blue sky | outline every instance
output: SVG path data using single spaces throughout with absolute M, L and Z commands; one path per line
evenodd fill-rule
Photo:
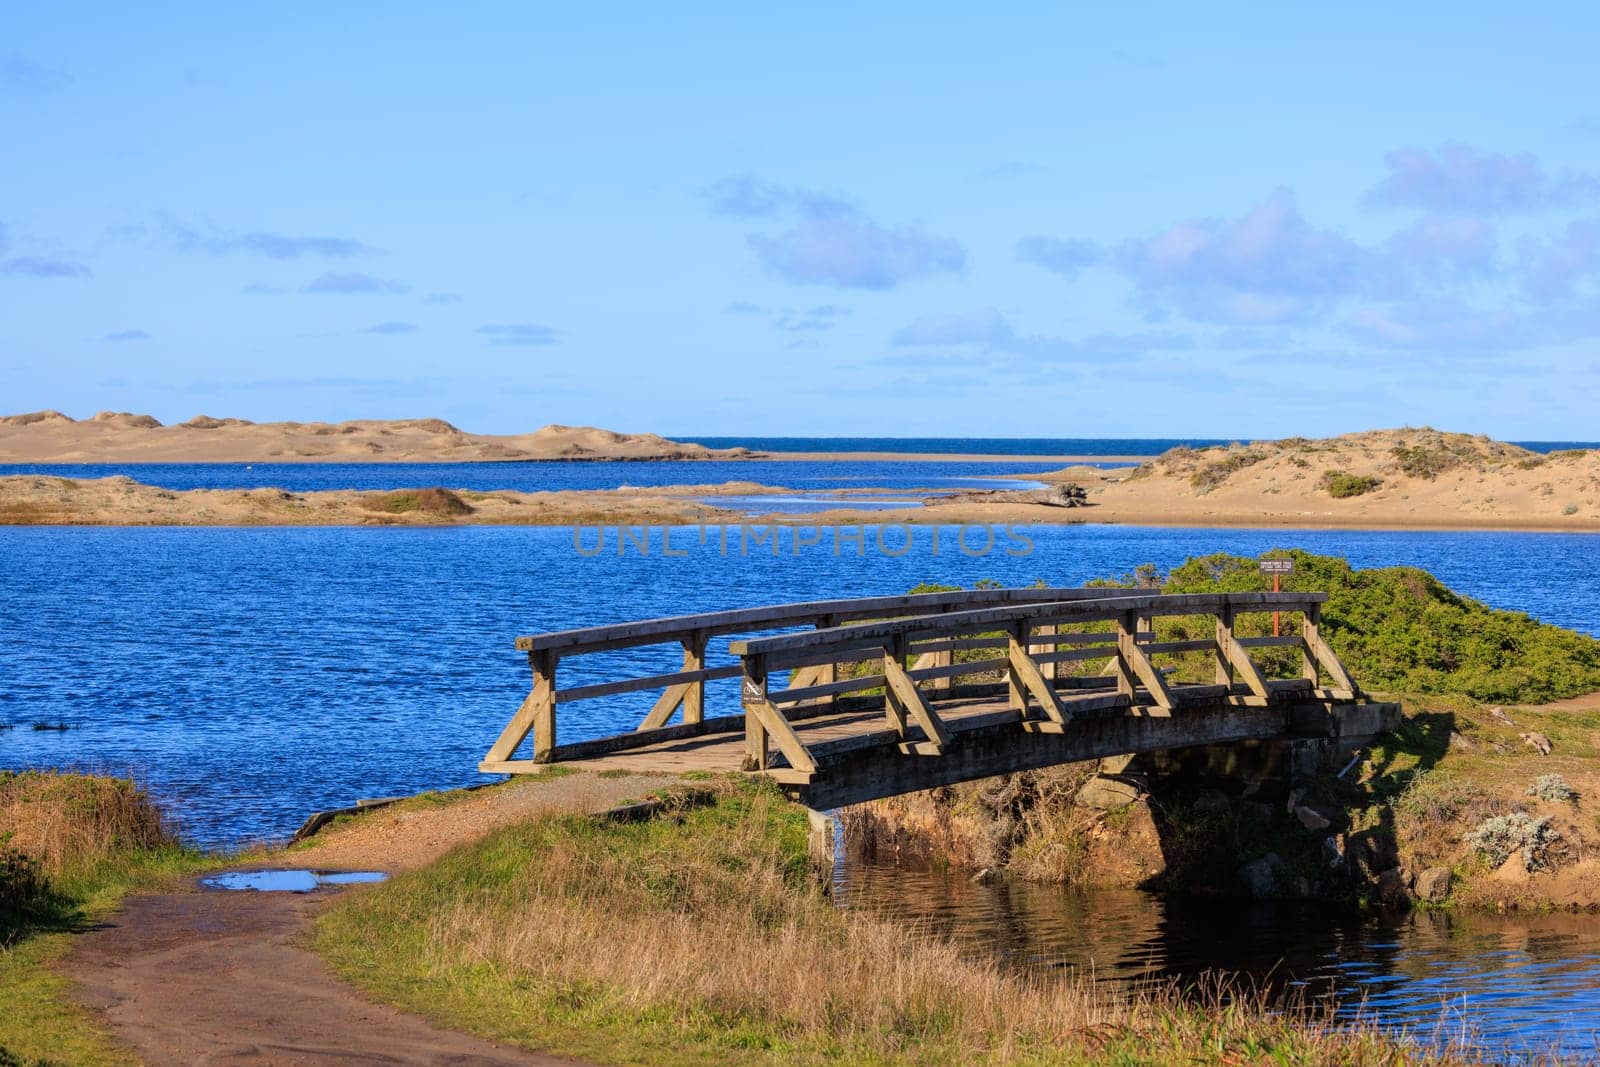
M 1061 5 L 921 5 L 586 5 L 12 6 L 0 37 L 0 409 L 135 410 L 178 421 L 199 412 L 263 419 L 442 416 L 473 430 L 517 431 L 556 421 L 679 434 L 1273 437 L 1420 423 L 1522 439 L 1600 438 L 1600 97 L 1593 56 L 1600 10 L 1587 6 L 1175 6 L 1126 14 Z

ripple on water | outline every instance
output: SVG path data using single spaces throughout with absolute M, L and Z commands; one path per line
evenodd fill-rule
M 1133 988 L 1193 985 L 1222 970 L 1270 992 L 1336 998 L 1347 1017 L 1363 1012 L 1424 1039 L 1457 1037 L 1464 1028 L 1487 1049 L 1540 1053 L 1556 1048 L 1563 1057 L 1594 1057 L 1600 1020 L 1600 919 L 1589 915 L 1413 914 L 1355 917 L 1302 905 L 1256 905 L 1163 898 L 1128 890 L 1076 893 L 1055 887 L 1008 883 L 974 884 L 962 876 L 858 863 L 841 872 L 836 895 L 841 904 L 913 923 L 932 935 L 948 938 L 974 955 L 999 959 L 1008 966 L 1094 977 Z

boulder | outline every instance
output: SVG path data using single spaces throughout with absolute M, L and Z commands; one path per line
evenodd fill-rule
M 1458 732 L 1451 730 L 1448 740 L 1449 748 L 1454 751 L 1465 752 L 1469 753 L 1478 751 L 1479 746 Z
M 1283 861 L 1276 853 L 1270 852 L 1241 867 L 1238 873 L 1241 881 L 1251 897 L 1255 899 L 1268 899 L 1278 894 L 1279 875 L 1285 866 Z
M 1330 819 L 1314 809 L 1307 806 L 1301 805 L 1294 808 L 1294 814 L 1307 829 L 1315 831 L 1328 829 L 1332 823 Z
M 1535 749 L 1542 755 L 1549 755 L 1552 749 L 1552 744 L 1546 736 L 1536 731 L 1531 731 L 1520 735 L 1522 741 L 1527 745 Z
M 1431 867 L 1418 874 L 1415 880 L 1414 891 L 1417 898 L 1428 903 L 1439 903 L 1447 898 L 1452 880 L 1452 871 L 1445 867 Z
M 1139 801 L 1143 793 L 1137 784 L 1123 779 L 1101 776 L 1096 776 L 1089 779 L 1079 791 L 1075 800 L 1079 805 L 1105 811 L 1121 810 Z

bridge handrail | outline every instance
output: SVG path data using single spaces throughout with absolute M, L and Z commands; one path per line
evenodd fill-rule
M 534 680 L 531 692 L 479 765 L 484 771 L 512 767 L 514 753 L 531 731 L 534 736 L 535 761 L 549 760 L 556 753 L 556 705 L 653 689 L 664 690 L 635 731 L 634 744 L 680 732 L 719 728 L 706 720 L 704 709 L 705 682 L 741 675 L 739 664 L 706 667 L 706 652 L 711 637 L 808 625 L 826 628 L 864 619 L 942 614 L 972 607 L 1069 601 L 1118 595 L 1117 591 L 1096 588 L 1020 587 L 967 590 L 800 602 L 619 623 L 517 637 L 515 647 L 527 653 Z M 681 670 L 560 689 L 555 679 L 559 662 L 575 656 L 658 644 L 678 644 L 683 650 Z M 801 674 L 795 682 L 815 681 L 832 673 L 820 666 L 812 674 Z M 681 708 L 683 727 L 666 727 Z M 737 726 L 739 714 L 724 717 Z
M 771 770 L 771 745 L 780 751 L 793 781 L 804 782 L 819 770 L 816 755 L 794 730 L 789 706 L 801 701 L 881 688 L 880 706 L 892 736 L 898 735 L 902 752 L 943 755 L 954 736 L 918 682 L 949 679 L 1002 669 L 1010 716 L 1035 732 L 1064 732 L 1078 713 L 1102 708 L 1129 707 L 1142 700 L 1170 715 L 1181 698 L 1151 657 L 1209 650 L 1215 657 L 1216 685 L 1197 686 L 1211 696 L 1263 707 L 1301 692 L 1356 697 L 1356 684 L 1321 636 L 1321 608 L 1328 594 L 1317 592 L 1233 592 L 1129 596 L 996 607 L 733 641 L 728 645 L 744 666 L 740 697 L 745 710 L 745 770 Z M 998 630 L 1005 632 L 1006 657 L 929 667 L 907 662 L 914 639 L 953 638 Z M 825 651 L 841 658 L 881 659 L 881 671 L 770 693 L 768 675 L 798 659 L 812 660 Z M 1109 658 L 1108 672 L 1096 681 L 1115 685 L 1114 693 L 1063 698 L 1055 665 L 1066 660 Z M 1302 631 L 1297 635 L 1241 639 L 1234 631 L 1239 613 L 1300 611 Z M 1150 639 L 1155 617 L 1214 615 L 1213 639 L 1160 642 Z M 1301 653 L 1300 676 L 1292 681 L 1269 682 L 1249 653 L 1251 648 L 1297 646 Z M 1066 636 L 1056 632 L 1060 624 L 1113 622 L 1113 632 L 1093 635 L 1102 646 L 1058 649 Z M 1317 690 L 1324 671 L 1335 682 L 1332 690 Z
M 841 622 L 880 617 L 889 612 L 916 614 L 946 610 L 972 604 L 1003 604 L 1101 598 L 1118 595 L 1114 590 L 1076 587 L 1019 587 L 1011 588 L 942 591 L 929 593 L 812 601 L 666 617 L 519 636 L 515 640 L 516 649 L 527 652 L 550 651 L 566 656 L 662 643 L 696 632 L 714 635 L 761 629 L 778 629 L 807 624 L 829 615 Z
M 1221 610 L 1240 612 L 1295 610 L 1327 601 L 1326 592 L 1236 592 L 1230 593 L 1125 595 L 953 612 L 932 616 L 888 620 L 860 625 L 823 628 L 810 631 L 731 641 L 728 650 L 737 657 L 772 656 L 769 666 L 778 666 L 783 652 L 804 652 L 827 648 L 869 647 L 889 638 L 905 638 L 953 636 L 990 625 L 1026 622 L 1036 624 L 1108 621 L 1133 611 L 1145 617 L 1214 613 Z

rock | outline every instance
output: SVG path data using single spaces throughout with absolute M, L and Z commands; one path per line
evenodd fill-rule
M 1121 810 L 1139 801 L 1142 792 L 1137 784 L 1117 778 L 1095 776 L 1087 781 L 1077 794 L 1076 801 L 1079 805 L 1105 811 Z
M 1441 903 L 1448 895 L 1452 880 L 1452 873 L 1448 867 L 1432 867 L 1423 871 L 1416 877 L 1414 890 L 1418 899 L 1431 903 Z
M 1454 751 L 1466 752 L 1470 753 L 1478 751 L 1478 746 L 1457 731 L 1451 731 L 1448 741 L 1449 748 Z
M 1552 745 L 1549 739 L 1541 733 L 1535 731 L 1531 731 L 1520 735 L 1522 741 L 1529 746 L 1537 750 L 1542 755 L 1549 755 L 1552 749 Z
M 1301 787 L 1290 790 L 1286 804 L 1285 811 L 1290 814 L 1294 813 L 1307 792 L 1306 788 Z
M 1241 867 L 1238 876 L 1253 899 L 1267 899 L 1276 895 L 1278 890 L 1278 876 L 1284 866 L 1283 860 L 1276 853 L 1270 852 Z
M 992 867 L 984 867 L 975 873 L 970 880 L 975 883 L 982 884 L 990 884 L 1000 880 L 1001 874 Z
M 1301 805 L 1294 808 L 1294 814 L 1305 827 L 1310 830 L 1325 830 L 1331 825 L 1331 820 L 1314 809 L 1307 806 Z
M 1377 889 L 1379 897 L 1384 903 L 1397 904 L 1405 902 L 1409 899 L 1406 887 L 1404 875 L 1400 868 L 1396 867 L 1380 873 L 1377 878 Z
M 1507 725 L 1516 725 L 1505 713 L 1502 707 L 1497 706 L 1489 709 L 1489 715 L 1499 721 Z

